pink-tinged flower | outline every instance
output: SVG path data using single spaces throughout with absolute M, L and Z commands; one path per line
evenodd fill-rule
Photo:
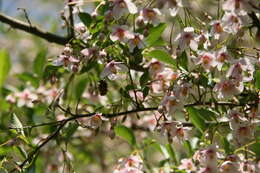
M 54 60 L 53 65 L 56 66 L 61 66 L 68 67 L 73 64 L 76 63 L 80 63 L 78 62 L 80 61 L 73 56 L 61 55 L 57 58 L 59 59 Z
M 103 117 L 101 113 L 98 113 L 90 117 L 89 121 L 88 119 L 89 123 L 89 126 L 95 129 L 101 127 L 102 123 L 102 122 L 108 120 L 104 117 Z
M 208 166 L 204 168 L 202 168 L 197 172 L 200 173 L 218 173 L 218 171 L 217 167 L 212 167 Z
M 38 99 L 38 96 L 28 89 L 25 89 L 21 92 L 16 93 L 17 101 L 17 106 L 20 107 L 26 106 L 32 108 L 34 105 L 34 103 L 32 103 Z
M 227 0 L 223 5 L 223 10 L 228 11 L 236 12 L 237 13 L 243 15 L 245 15 L 247 12 L 248 11 L 252 9 L 252 6 L 249 4 L 252 3 L 252 0 Z
M 223 32 L 224 31 L 222 22 L 219 20 L 215 20 L 211 22 L 210 25 L 212 26 L 211 31 L 211 35 L 213 35 L 215 39 L 216 39 L 218 40 L 220 36 L 221 32 L 222 34 Z
M 248 82 L 252 80 L 253 80 L 253 75 L 255 70 L 253 66 L 248 58 L 242 58 L 238 60 L 233 61 L 235 62 L 234 63 L 229 69 L 226 76 L 232 79 L 238 80 L 239 81 Z
M 191 89 L 192 85 L 189 83 L 182 83 L 184 84 L 176 85 L 174 86 L 173 91 L 174 95 L 178 98 L 182 99 L 182 100 L 188 97 L 190 89 Z
M 151 62 L 150 62 L 148 66 L 149 66 L 149 74 L 153 77 L 154 77 L 159 73 L 163 71 L 165 66 L 164 65 L 164 64 L 159 61 L 158 61 L 154 59 L 153 58 Z
M 241 173 L 259 173 L 259 166 L 255 163 L 254 163 L 251 161 L 245 161 L 241 163 L 240 166 Z
M 181 160 L 181 164 L 178 168 L 178 169 L 185 170 L 187 173 L 196 172 L 197 169 L 192 161 L 192 159 L 183 159 Z
M 10 94 L 6 97 L 6 101 L 12 104 L 14 104 L 16 102 L 16 98 L 14 94 Z
M 166 95 L 163 99 L 162 103 L 161 104 L 163 108 L 168 114 L 168 115 L 172 115 L 178 111 L 182 111 L 184 107 L 184 105 L 181 99 L 176 97 L 177 96 L 171 95 Z
M 228 161 L 223 162 L 220 166 L 220 173 L 240 173 L 239 168 L 239 163 Z
M 225 12 L 224 16 L 222 17 L 223 27 L 224 31 L 228 33 L 235 34 L 242 28 L 243 24 L 241 18 L 236 13 L 232 12 Z
M 141 49 L 144 48 L 145 45 L 143 41 L 144 36 L 140 34 L 136 34 L 138 33 L 134 34 L 133 38 L 130 39 L 128 43 L 130 52 L 133 52 L 134 51 L 134 47 L 135 48 Z
M 241 115 L 243 114 L 236 110 L 231 110 L 228 112 L 229 124 L 231 129 L 234 130 L 239 128 L 240 124 L 247 121 L 247 119 Z
M 142 169 L 143 165 L 143 161 L 139 155 L 135 154 L 133 154 L 126 158 L 123 158 L 119 159 L 119 164 L 117 165 L 115 171 L 114 169 L 114 173 L 143 173 Z
M 255 129 L 254 125 L 248 122 L 244 122 L 240 124 L 237 129 L 233 130 L 232 132 L 234 137 L 238 143 L 238 144 L 242 145 L 247 143 L 253 139 L 254 139 L 254 133 Z
M 150 23 L 154 25 L 156 25 L 160 23 L 160 20 L 158 18 L 159 15 L 160 17 L 161 13 L 157 8 L 144 8 L 140 13 L 140 18 L 144 20 L 143 21 L 145 24 Z
M 117 19 L 118 19 L 124 15 L 125 13 L 129 12 L 131 14 L 135 14 L 139 11 L 138 10 L 134 3 L 130 0 L 114 0 L 113 4 L 113 8 L 112 13 L 114 18 Z
M 96 58 L 99 56 L 99 52 L 97 47 L 93 47 L 89 48 L 86 48 L 82 50 L 81 49 L 81 54 L 85 56 L 84 57 L 87 59 Z
M 122 72 L 126 72 L 127 71 L 127 67 L 121 62 L 115 62 L 114 60 L 110 62 L 105 66 L 105 67 L 103 71 L 101 72 L 100 77 L 102 79 L 106 77 L 107 77 L 112 80 L 116 78 L 116 74 L 120 71 Z
M 75 31 L 76 31 L 80 34 L 84 34 L 87 30 L 86 31 L 86 27 L 81 21 L 79 24 L 78 22 L 75 26 Z
M 218 98 L 221 99 L 227 99 L 233 97 L 233 96 L 238 94 L 242 92 L 244 88 L 244 86 L 242 82 L 237 81 L 233 80 L 229 80 L 225 79 L 225 80 L 220 81 L 222 82 L 217 83 L 213 89 L 213 91 L 218 93 Z
M 214 172 L 217 167 L 217 159 L 218 155 L 216 146 L 215 145 L 211 145 L 206 148 L 198 151 L 193 155 L 193 159 L 198 161 L 201 163 L 199 164 L 205 167 L 205 168 L 201 170 L 201 172 L 206 171 L 204 172 L 209 172 L 213 171 Z
M 189 47 L 193 50 L 196 51 L 198 47 L 198 43 L 195 41 L 194 28 L 192 27 L 186 27 L 182 33 L 178 34 L 175 40 L 176 41 L 178 41 L 178 48 L 180 52 L 181 52 L 188 47 Z
M 195 38 L 196 42 L 200 45 L 203 45 L 204 49 L 208 49 L 211 45 L 210 38 L 211 35 L 206 31 L 201 31 L 199 35 Z
M 200 64 L 205 70 L 205 71 L 209 72 L 212 68 L 216 66 L 216 64 L 215 55 L 213 53 L 209 52 L 202 51 L 198 53 L 198 57 L 197 64 Z
M 123 25 L 124 26 L 116 26 L 118 25 L 112 27 L 112 32 L 110 36 L 110 38 L 113 42 L 118 41 L 125 43 L 130 39 L 133 39 L 134 37 L 134 36 L 131 32 L 127 30 L 127 26 Z
M 222 69 L 223 64 L 228 62 L 229 60 L 230 62 L 230 57 L 227 51 L 227 48 L 225 47 L 223 47 L 215 53 L 216 59 L 216 66 L 219 71 Z

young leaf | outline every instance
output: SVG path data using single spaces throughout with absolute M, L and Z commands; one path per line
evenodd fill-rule
M 157 50 L 153 50 L 151 51 L 147 54 L 145 55 L 153 58 L 154 58 L 160 61 L 170 65 L 173 67 L 176 67 L 176 63 L 174 59 L 172 58 L 170 54 L 163 50 L 159 50 L 159 49 Z
M 150 30 L 150 34 L 148 36 L 145 41 L 148 47 L 150 47 L 154 45 L 152 44 L 156 44 L 157 40 L 159 40 L 159 39 L 167 26 L 165 23 L 163 23 L 159 24 L 159 25 L 155 27 Z
M 255 87 L 258 89 L 260 89 L 260 70 L 257 70 L 255 74 Z
M 87 13 L 80 12 L 78 15 L 80 19 L 84 24 L 85 26 L 89 27 L 91 25 L 92 19 L 91 15 Z
M 3 49 L 1 49 L 0 52 L 0 87 L 1 89 L 7 76 L 9 72 L 11 67 L 11 63 L 9 55 L 7 51 Z
M 24 136 L 25 136 L 23 129 L 23 125 L 22 124 L 18 118 L 15 114 L 14 112 L 11 117 L 11 126 L 10 124 L 11 128 L 15 128 L 16 131 Z
M 35 73 L 39 76 L 42 76 L 44 68 L 46 61 L 46 56 L 47 52 L 48 51 L 44 50 L 40 52 L 39 52 L 36 57 L 33 63 L 33 67 L 34 73 Z
M 122 125 L 119 125 L 115 127 L 114 130 L 116 135 L 121 137 L 125 140 L 130 144 L 133 146 L 137 145 L 136 144 L 136 139 L 132 130 L 129 128 Z
M 178 159 L 177 161 L 176 153 L 175 153 L 173 148 L 172 148 L 171 144 L 166 144 L 166 146 L 165 146 L 168 153 L 171 159 L 177 164 L 178 164 Z
M 198 130 L 202 133 L 203 133 L 206 128 L 206 125 L 204 121 L 201 117 L 199 112 L 196 108 L 190 107 L 188 107 L 187 110 L 189 114 L 189 116 L 191 120 L 191 121 Z
M 188 59 L 187 55 L 185 51 L 183 51 L 181 55 L 178 57 L 177 58 L 178 64 L 183 68 L 186 70 L 188 70 Z

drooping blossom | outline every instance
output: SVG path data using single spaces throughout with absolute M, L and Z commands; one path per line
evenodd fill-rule
M 149 23 L 155 25 L 159 24 L 160 22 L 159 18 L 158 18 L 161 14 L 161 12 L 156 8 L 144 8 L 140 13 L 139 20 L 142 19 L 144 23 L 145 24 Z
M 104 116 L 103 117 L 101 113 L 96 113 L 96 114 L 92 116 L 87 120 L 88 122 L 87 121 L 88 126 L 94 129 L 101 127 L 103 121 L 107 121 L 107 120 Z
M 178 168 L 182 170 L 185 170 L 187 173 L 196 172 L 197 169 L 192 160 L 193 159 L 182 159 L 181 162 L 181 164 Z
M 110 34 L 110 38 L 113 42 L 118 41 L 125 43 L 130 39 L 133 39 L 134 37 L 134 36 L 131 32 L 127 30 L 127 26 L 123 25 L 124 26 L 121 26 L 116 25 L 112 27 L 112 33 Z
M 199 53 L 198 51 L 198 56 L 197 63 L 195 64 L 200 65 L 206 70 L 204 71 L 208 71 L 207 72 L 211 71 L 212 68 L 216 66 L 215 54 L 214 56 L 214 54 L 210 52 L 200 51 Z
M 174 40 L 178 42 L 178 48 L 180 52 L 181 52 L 188 47 L 189 47 L 193 50 L 196 51 L 198 47 L 198 44 L 195 39 L 194 28 L 192 27 L 188 27 L 184 28 L 183 32 L 177 35 L 176 39 Z
M 149 73 L 152 77 L 156 77 L 156 75 L 164 70 L 165 65 L 159 61 L 154 59 L 152 59 L 150 63 L 148 65 L 149 69 Z
M 228 0 L 224 2 L 223 6 L 221 7 L 224 9 L 222 10 L 235 12 L 241 15 L 244 15 L 252 9 L 252 6 L 249 4 L 254 2 L 251 0 Z
M 243 24 L 240 15 L 239 17 L 236 13 L 232 12 L 225 12 L 224 16 L 222 18 L 223 26 L 223 30 L 226 32 L 234 35 L 238 33 L 238 31 L 242 28 Z
M 165 7 L 165 8 L 169 9 L 170 15 L 174 17 L 175 16 L 178 14 L 180 8 L 183 7 L 183 1 L 181 0 L 157 0 L 157 7 L 161 9 L 161 8 Z
M 195 38 L 195 39 L 198 44 L 199 45 L 203 45 L 204 49 L 208 49 L 211 45 L 210 38 L 211 34 L 206 31 L 201 31 L 199 35 L 196 37 Z
M 223 47 L 219 50 L 215 52 L 216 61 L 215 59 L 216 66 L 219 71 L 221 71 L 222 67 L 224 64 L 225 63 L 229 62 L 231 58 L 230 57 L 227 51 L 227 49 L 225 46 Z
M 228 71 L 226 76 L 232 79 L 238 80 L 239 81 L 248 82 L 252 80 L 253 80 L 253 75 L 255 70 L 254 67 L 248 58 L 241 58 L 237 60 L 234 60 L 233 62 L 234 64 L 230 67 Z
M 215 20 L 211 22 L 210 25 L 212 26 L 211 29 L 210 34 L 215 38 L 213 39 L 217 39 L 218 40 L 220 36 L 220 34 L 224 32 L 222 21 L 218 20 Z
M 134 47 L 135 48 L 141 49 L 144 48 L 145 45 L 143 41 L 144 36 L 140 34 L 135 33 L 133 37 L 134 38 L 129 39 L 129 42 L 128 43 L 130 52 L 133 52 L 134 51 Z
M 227 161 L 223 162 L 220 166 L 220 173 L 240 173 L 239 168 L 239 163 L 230 161 Z
M 168 134 L 170 138 L 178 137 L 176 138 L 180 139 L 184 139 L 187 140 L 188 138 L 188 132 L 190 129 L 186 127 L 183 127 L 182 123 L 177 121 L 166 121 L 161 124 L 160 125 L 161 130 L 160 128 L 160 130 L 162 134 Z
M 133 154 L 126 158 L 123 158 L 119 159 L 118 164 L 115 169 L 113 173 L 143 173 L 142 169 L 143 165 L 143 161 L 139 155 L 137 154 Z
M 38 96 L 33 92 L 28 89 L 24 89 L 24 90 L 15 94 L 17 99 L 17 106 L 20 107 L 26 106 L 32 108 L 34 105 L 34 100 L 35 102 L 38 98 Z
M 218 83 L 217 83 L 213 89 L 214 92 L 216 92 L 219 99 L 227 99 L 233 97 L 233 96 L 238 94 L 242 92 L 244 88 L 244 86 L 242 82 L 234 80 L 223 79 Z
M 172 115 L 178 111 L 182 111 L 182 110 L 184 106 L 183 100 L 180 99 L 173 95 L 165 95 L 161 104 L 161 105 L 166 112 L 170 115 Z
M 118 19 L 128 12 L 131 14 L 135 14 L 139 11 L 138 10 L 135 4 L 130 0 L 114 0 L 113 5 L 112 14 L 115 19 Z
M 113 60 L 107 64 L 102 72 L 101 71 L 100 78 L 102 79 L 106 77 L 107 77 L 112 80 L 116 78 L 116 74 L 120 71 L 122 72 L 126 72 L 127 71 L 127 67 L 121 62 L 116 62 Z
M 82 49 L 80 53 L 84 56 L 85 59 L 89 59 L 94 58 L 94 59 L 98 57 L 99 56 L 99 52 L 98 48 L 94 46 L 95 47 L 93 47 Z

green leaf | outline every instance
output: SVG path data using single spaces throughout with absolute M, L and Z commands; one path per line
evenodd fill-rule
M 256 154 L 257 158 L 260 158 L 260 141 L 258 138 L 256 142 L 256 143 L 252 145 L 250 146 L 252 147 L 250 147 L 252 151 Z
M 178 64 L 183 68 L 188 71 L 188 59 L 187 55 L 185 51 L 183 51 L 181 55 L 178 57 L 177 58 Z
M 176 67 L 176 63 L 174 59 L 172 58 L 170 54 L 163 50 L 161 50 L 157 49 L 159 50 L 154 50 L 150 51 L 147 55 L 146 53 L 146 56 L 154 58 L 164 63 L 171 65 L 172 67 Z
M 24 136 L 25 136 L 23 129 L 23 126 L 21 122 L 15 114 L 14 112 L 11 117 L 11 123 L 10 127 L 13 128 L 15 128 L 16 131 Z
M 173 148 L 172 148 L 171 144 L 166 144 L 166 146 L 165 147 L 171 159 L 177 164 L 178 164 L 178 161 L 175 153 Z
M 39 78 L 38 78 L 32 74 L 31 73 L 23 72 L 25 73 L 20 73 L 15 76 L 20 80 L 25 83 L 29 83 L 28 82 L 36 88 L 40 87 L 39 86 Z
M 159 40 L 162 34 L 166 28 L 168 26 L 164 23 L 162 23 L 157 26 L 151 29 L 150 28 L 150 33 L 146 39 L 145 42 L 148 47 L 150 47 L 154 45 L 155 43 L 156 45 L 157 40 Z
M 70 123 L 67 128 L 66 128 L 64 132 L 66 141 L 69 141 L 73 135 L 77 130 L 78 128 L 78 124 L 74 123 Z
M 0 87 L 1 89 L 6 79 L 11 67 L 11 63 L 9 54 L 8 53 L 5 49 L 1 49 L 0 52 Z
M 189 115 L 191 121 L 198 130 L 202 133 L 203 133 L 206 128 L 206 125 L 204 121 L 201 117 L 199 112 L 196 108 L 190 107 L 188 107 L 187 110 L 189 114 Z
M 257 70 L 255 74 L 255 87 L 258 89 L 260 89 L 260 70 Z
M 130 144 L 133 146 L 137 145 L 136 144 L 136 139 L 133 132 L 130 128 L 127 127 L 122 125 L 119 125 L 115 127 L 114 130 L 116 135 L 121 137 L 125 140 Z
M 92 18 L 90 14 L 81 12 L 81 13 L 78 14 L 78 15 L 80 19 L 84 24 L 85 26 L 89 27 L 91 25 L 92 19 Z
M 183 143 L 183 144 L 186 149 L 187 151 L 188 149 L 188 156 L 191 157 L 192 157 L 192 156 L 194 153 L 191 145 L 189 141 L 187 140 L 186 139 Z
M 34 73 L 35 73 L 39 76 L 42 76 L 44 68 L 46 61 L 46 56 L 47 52 L 48 51 L 44 50 L 40 52 L 39 52 L 36 57 L 33 63 L 33 67 Z
M 75 93 L 76 100 L 80 99 L 80 98 L 84 92 L 87 84 L 88 83 L 88 79 L 86 74 L 81 75 L 77 76 L 75 80 L 76 80 L 75 88 L 73 89 Z
M 207 121 L 215 121 L 217 118 L 215 113 L 209 110 L 205 109 L 201 108 L 203 109 L 200 109 L 198 110 L 201 117 L 202 118 Z
M 145 71 L 140 78 L 140 80 L 139 81 L 141 86 L 145 86 L 146 82 L 147 83 L 149 79 L 149 72 L 147 71 Z

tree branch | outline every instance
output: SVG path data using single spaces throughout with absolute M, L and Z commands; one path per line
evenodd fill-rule
M 68 42 L 70 38 L 64 37 L 50 33 L 50 32 L 42 30 L 42 29 L 34 25 L 29 24 L 11 17 L 6 15 L 2 13 L 0 13 L 0 22 L 10 25 L 12 27 L 26 32 L 37 36 L 46 40 L 49 42 L 58 43 L 56 44 L 64 45 Z

